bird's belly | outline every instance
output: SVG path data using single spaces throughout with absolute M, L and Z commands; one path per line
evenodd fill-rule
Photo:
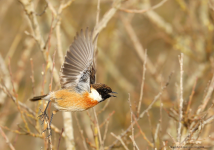
M 55 104 L 54 102 L 55 107 L 59 110 L 66 111 L 82 111 L 90 108 L 98 104 L 98 102 L 89 97 L 89 93 L 87 92 L 80 94 L 75 92 L 71 92 L 67 90 L 59 90 L 61 91 L 56 91 L 54 94 L 55 100 Z
M 57 110 L 64 111 L 82 111 L 86 110 L 86 109 L 76 106 L 63 107 L 59 105 L 57 104 L 59 103 L 54 103 L 54 105 Z

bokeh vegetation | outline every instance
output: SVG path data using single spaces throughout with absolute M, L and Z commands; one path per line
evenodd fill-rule
M 47 93 L 52 90 L 60 89 L 59 78 L 59 71 L 65 53 L 77 32 L 88 27 L 99 33 L 96 52 L 97 72 L 97 82 L 105 83 L 118 93 L 117 98 L 112 98 L 103 102 L 95 107 L 96 115 L 94 115 L 93 109 L 83 112 L 72 113 L 74 140 L 70 144 L 79 149 L 170 149 L 170 146 L 200 146 L 213 147 L 214 130 L 212 121 L 214 117 L 213 104 L 214 72 L 214 54 L 213 47 L 214 33 L 214 0 L 199 1 L 195 0 L 99 0 L 57 0 L 23 0 L 17 1 L 5 0 L 0 2 L 0 76 L 1 80 L 0 101 L 0 149 L 4 150 L 11 149 L 51 149 L 50 142 L 42 132 L 44 128 L 38 116 L 41 112 L 39 108 L 43 109 L 44 103 L 33 103 L 28 100 L 34 96 Z M 66 143 L 66 128 L 63 123 L 62 111 L 54 115 L 51 143 L 54 149 L 69 149 Z

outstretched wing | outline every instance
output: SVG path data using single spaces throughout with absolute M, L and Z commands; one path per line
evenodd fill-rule
M 90 84 L 94 84 L 96 79 L 96 73 L 95 66 L 95 62 L 93 62 L 93 64 L 90 70 Z
M 85 31 L 85 33 L 82 29 L 79 35 L 77 32 L 76 38 L 75 36 L 74 41 L 67 52 L 65 58 L 64 62 L 61 68 L 61 77 L 60 81 L 62 89 L 63 88 L 75 88 L 77 92 L 81 93 L 82 92 L 86 91 L 90 92 L 90 83 L 94 82 L 95 80 L 95 70 L 93 61 L 94 53 L 94 52 L 93 31 L 89 33 L 88 28 Z M 90 75 L 94 74 L 93 77 Z

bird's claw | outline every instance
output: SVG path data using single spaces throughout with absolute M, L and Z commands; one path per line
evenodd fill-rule
M 41 108 L 40 111 L 43 113 L 37 117 L 41 118 L 42 122 L 41 126 L 43 123 L 44 125 L 44 121 L 47 120 L 48 124 L 48 126 L 45 130 L 44 129 L 42 133 L 46 132 L 46 131 L 50 130 L 49 134 L 46 138 L 50 137 L 51 135 L 51 123 L 53 115 L 52 114 L 51 119 L 49 123 L 49 118 L 47 113 L 47 109 L 50 102 L 51 101 L 49 101 L 44 111 L 42 112 Z
M 49 118 L 46 112 L 46 109 L 42 114 L 37 117 L 41 118 L 42 122 L 41 124 L 42 126 L 47 117 L 47 120 L 49 120 Z M 40 110 L 41 110 L 41 109 L 40 108 Z

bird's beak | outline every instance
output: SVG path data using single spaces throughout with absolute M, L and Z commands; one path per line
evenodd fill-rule
M 116 92 L 110 92 L 112 93 L 119 94 Z
M 117 97 L 114 95 L 112 95 L 112 93 L 115 94 L 119 94 L 116 92 L 112 92 L 108 94 L 112 97 Z

